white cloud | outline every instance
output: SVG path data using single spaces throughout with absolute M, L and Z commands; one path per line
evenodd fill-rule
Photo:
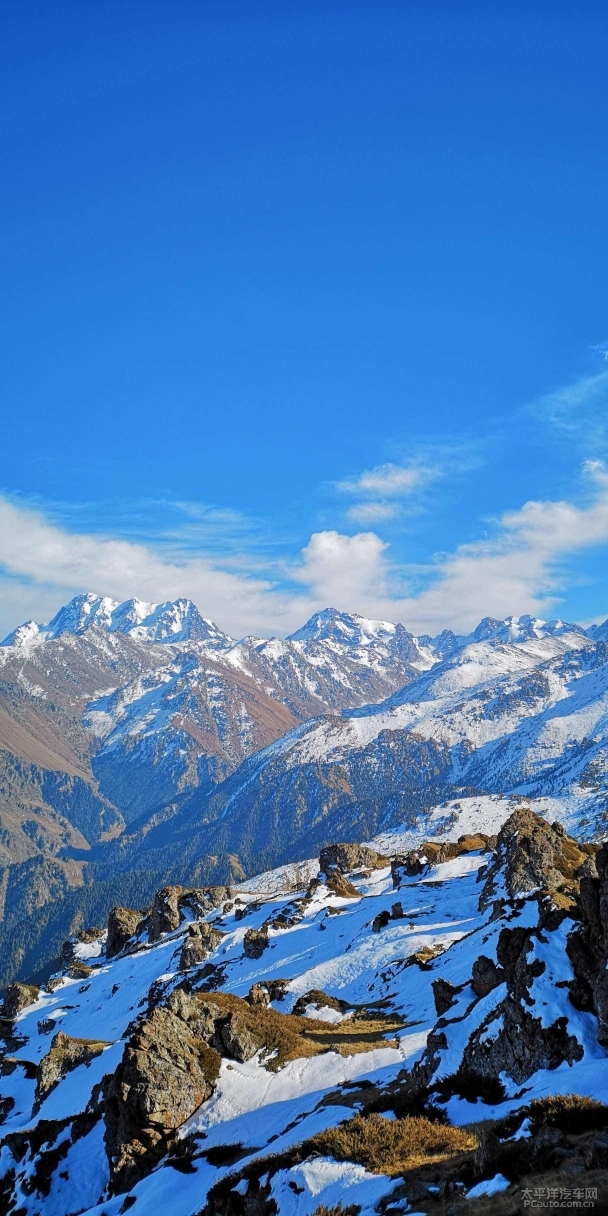
M 343 493 L 359 497 L 371 496 L 375 498 L 399 498 L 408 496 L 436 475 L 436 471 L 422 464 L 400 465 L 387 463 L 362 472 L 358 477 L 336 483 L 336 488 Z
M 367 502 L 358 503 L 350 507 L 347 513 L 349 518 L 357 523 L 366 524 L 393 518 L 399 514 L 400 510 L 398 503 L 377 502 L 371 501 Z
M 348 537 L 333 530 L 314 534 L 302 552 L 303 564 L 293 575 L 297 580 L 307 585 L 314 600 L 324 606 L 331 606 L 358 611 L 362 611 L 364 605 L 382 593 L 385 587 L 386 567 L 383 554 L 388 546 L 373 532 L 361 533 Z
M 566 501 L 530 501 L 515 511 L 505 512 L 496 522 L 493 537 L 463 545 L 418 571 L 427 584 L 414 594 L 398 582 L 400 575 L 391 562 L 387 544 L 371 530 L 348 536 L 335 531 L 316 532 L 302 551 L 300 562 L 285 569 L 282 586 L 247 567 L 227 569 L 208 555 L 158 553 L 142 544 L 67 531 L 48 522 L 42 514 L 0 498 L 0 552 L 3 634 L 29 616 L 45 620 L 72 595 L 89 589 L 121 599 L 134 595 L 155 601 L 189 595 L 204 613 L 237 637 L 251 631 L 262 634 L 290 632 L 314 611 L 327 605 L 381 619 L 400 620 L 416 632 L 436 632 L 445 627 L 467 632 L 482 616 L 529 612 L 549 616 L 565 584 L 564 563 L 583 549 L 608 544 L 608 473 L 599 461 L 584 466 L 592 488 L 592 499 L 582 507 Z

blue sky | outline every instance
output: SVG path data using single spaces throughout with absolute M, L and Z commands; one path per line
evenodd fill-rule
M 608 216 L 608 10 L 604 4 L 560 2 L 302 2 L 106 0 L 102 3 L 0 2 L 3 189 L 0 196 L 2 401 L 0 472 L 0 631 L 31 615 L 41 620 L 81 589 L 154 600 L 186 594 L 231 632 L 284 633 L 325 604 L 404 621 L 415 630 L 466 629 L 483 615 L 527 612 L 590 621 L 607 617 Z

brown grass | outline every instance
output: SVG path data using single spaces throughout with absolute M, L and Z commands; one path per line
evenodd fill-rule
M 319 1152 L 337 1160 L 352 1161 L 362 1165 L 371 1172 L 394 1176 L 426 1164 L 440 1161 L 458 1154 L 474 1151 L 478 1145 L 476 1137 L 463 1129 L 430 1121 L 424 1117 L 407 1117 L 390 1121 L 376 1113 L 366 1117 L 358 1115 L 334 1128 L 318 1134 L 312 1141 Z
M 332 1207 L 328 1207 L 324 1204 L 320 1204 L 314 1211 L 313 1216 L 357 1216 L 360 1211 L 360 1205 L 351 1205 L 345 1206 L 338 1204 Z
M 333 1050 L 344 1056 L 370 1051 L 379 1047 L 396 1046 L 396 1039 L 386 1039 L 387 1033 L 401 1028 L 404 1023 L 400 1017 L 376 1012 L 369 1016 L 365 1011 L 357 1011 L 354 1016 L 336 1025 L 291 1014 L 284 1014 L 265 1006 L 252 1006 L 240 998 L 227 993 L 213 992 L 201 998 L 207 1004 L 216 1005 L 220 1014 L 233 1013 L 247 1030 L 258 1040 L 266 1053 L 273 1056 L 265 1064 L 269 1070 L 276 1071 L 290 1060 L 309 1057 Z

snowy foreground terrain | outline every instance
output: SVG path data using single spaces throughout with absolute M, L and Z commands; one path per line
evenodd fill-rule
M 392 861 L 366 846 L 332 846 L 317 859 L 267 874 L 230 891 L 166 888 L 146 916 L 121 909 L 110 918 L 109 933 L 83 931 L 64 948 L 65 970 L 40 990 L 17 984 L 7 990 L 4 1012 L 5 1055 L 0 1086 L 2 1133 L 0 1210 L 36 1216 L 117 1215 L 133 1208 L 135 1216 L 212 1214 L 310 1216 L 341 1206 L 348 1213 L 454 1212 L 518 1212 L 523 1187 L 552 1187 L 575 1193 L 596 1190 L 598 1212 L 608 1210 L 608 1108 L 583 1101 L 608 1095 L 608 999 L 605 982 L 608 905 L 604 888 L 604 849 L 578 845 L 547 817 L 491 799 L 453 809 L 452 845 L 429 845 L 393 835 L 374 842 L 393 854 Z M 581 1096 L 574 1128 L 533 1101 L 573 1093 Z M 482 821 L 485 833 L 504 825 L 497 838 L 473 834 Z M 384 1147 L 374 1159 L 372 1147 L 378 1138 Z

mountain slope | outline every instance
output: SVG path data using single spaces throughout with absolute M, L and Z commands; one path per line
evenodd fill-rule
M 133 1207 L 143 1216 L 165 1209 L 175 1215 L 301 1216 L 354 1204 L 364 1215 L 409 1209 L 442 1216 L 467 1192 L 466 1212 L 485 1214 L 484 1189 L 497 1216 L 515 1211 L 525 1188 L 594 1186 L 600 1211 L 608 1198 L 607 1107 L 602 1102 L 608 1082 L 608 1021 L 602 981 L 608 949 L 607 850 L 583 846 L 526 809 L 511 815 L 496 841 L 477 835 L 442 847 L 420 840 L 418 850 L 390 861 L 353 845 L 334 845 L 310 866 L 263 877 L 250 891 L 164 889 L 146 918 L 120 910 L 110 918 L 108 933 L 83 933 L 66 947 L 64 972 L 40 991 L 16 985 L 6 993 L 3 1022 L 7 1053 L 0 1080 L 2 1127 L 0 1169 L 4 1207 L 33 1216 L 74 1216 L 82 1212 L 118 1216 Z

